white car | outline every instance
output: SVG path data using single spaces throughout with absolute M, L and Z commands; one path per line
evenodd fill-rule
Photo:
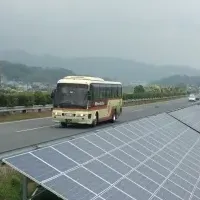
M 196 101 L 196 98 L 194 94 L 190 94 L 189 99 L 189 101 Z

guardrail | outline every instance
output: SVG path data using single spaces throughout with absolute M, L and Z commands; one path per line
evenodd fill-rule
M 0 114 L 12 114 L 19 113 L 36 112 L 48 111 L 52 110 L 53 106 L 50 104 L 44 106 L 42 105 L 36 105 L 29 107 L 22 106 L 10 107 L 0 107 Z M 181 96 L 175 96 L 160 98 L 154 98 L 138 99 L 124 100 L 123 102 L 124 106 L 127 106 L 131 104 L 135 105 L 148 103 L 152 102 L 156 102 L 157 100 L 174 99 L 185 97 L 185 95 Z

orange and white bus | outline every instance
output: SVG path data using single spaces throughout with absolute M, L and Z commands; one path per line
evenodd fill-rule
M 68 124 L 87 124 L 95 126 L 100 122 L 107 121 L 115 122 L 122 112 L 122 106 L 123 102 L 122 93 L 122 86 L 121 82 L 107 81 L 101 78 L 96 77 L 82 76 L 68 76 L 61 79 L 57 82 L 57 86 L 52 94 L 53 102 L 53 106 L 52 115 L 53 121 L 58 122 L 64 127 L 67 127 Z

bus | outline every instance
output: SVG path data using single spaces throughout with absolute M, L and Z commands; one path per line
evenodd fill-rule
M 101 122 L 109 121 L 114 123 L 121 114 L 123 101 L 122 94 L 122 86 L 121 82 L 107 81 L 103 79 L 98 77 L 82 76 L 66 76 L 58 81 L 55 89 L 52 93 L 53 106 L 52 115 L 53 121 L 60 123 L 62 127 L 66 127 L 70 124 L 87 124 L 93 127 L 97 125 Z

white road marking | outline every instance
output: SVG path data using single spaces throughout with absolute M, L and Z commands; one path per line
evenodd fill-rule
M 35 130 L 44 128 L 53 127 L 55 125 L 50 125 L 52 126 L 43 126 L 29 129 L 25 129 L 17 131 L 15 131 L 19 133 L 20 132 L 25 132 Z
M 13 121 L 5 122 L 1 122 L 0 125 L 3 124 L 8 124 L 17 123 L 24 122 L 37 120 L 48 119 L 53 118 L 51 117 L 46 117 L 42 118 L 37 118 L 29 119 L 21 120 Z
M 145 110 L 141 108 L 142 109 L 139 109 L 131 111 L 132 112 L 139 112 Z

